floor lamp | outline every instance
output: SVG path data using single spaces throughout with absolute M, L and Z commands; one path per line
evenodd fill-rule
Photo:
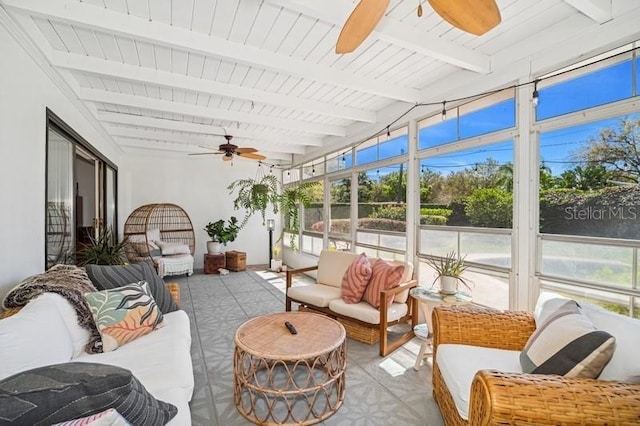
M 273 232 L 275 228 L 275 220 L 273 219 L 268 219 L 267 222 L 267 227 L 269 235 L 269 268 L 271 268 L 271 265 L 273 257 Z

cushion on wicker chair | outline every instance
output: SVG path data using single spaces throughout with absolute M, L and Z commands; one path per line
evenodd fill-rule
M 572 300 L 565 300 L 558 304 L 552 304 L 548 303 L 543 306 L 540 316 L 546 319 L 537 325 L 536 331 L 532 334 L 520 355 L 520 362 L 525 373 L 544 374 L 556 374 L 569 377 L 590 378 L 596 378 L 612 357 L 615 346 L 615 338 L 610 334 L 604 331 L 596 329 L 577 303 Z M 543 312 L 547 308 L 552 308 L 552 312 Z

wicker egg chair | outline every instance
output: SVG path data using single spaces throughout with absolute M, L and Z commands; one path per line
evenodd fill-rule
M 193 257 L 195 250 L 195 235 L 190 217 L 179 205 L 168 203 L 145 204 L 135 209 L 129 216 L 124 225 L 124 236 L 127 240 L 125 250 L 128 260 L 133 263 L 148 260 L 152 260 L 160 276 L 183 274 L 191 275 L 193 271 Z M 163 254 L 157 242 L 164 243 L 172 243 L 184 248 L 177 253 Z

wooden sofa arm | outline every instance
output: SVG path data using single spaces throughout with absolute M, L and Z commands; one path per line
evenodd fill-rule
M 434 339 L 434 351 L 437 351 L 437 346 L 444 343 L 461 344 L 511 350 L 522 350 L 530 336 L 535 330 L 535 323 L 532 313 L 517 311 L 502 311 L 469 304 L 465 305 L 441 305 L 434 308 L 432 316 Z
M 180 304 L 180 287 L 178 283 L 173 282 L 165 284 L 175 302 L 179 307 Z
M 484 370 L 477 372 L 472 383 L 469 410 L 469 425 L 514 424 L 561 425 L 623 425 L 640 424 L 640 384 L 630 384 L 621 382 L 570 378 L 554 375 L 506 373 L 492 370 Z
M 293 280 L 293 276 L 299 274 L 306 272 L 312 271 L 318 269 L 318 265 L 313 265 L 315 266 L 303 267 L 305 268 L 291 269 L 287 269 L 286 274 L 286 287 L 287 289 L 291 287 L 292 285 Z

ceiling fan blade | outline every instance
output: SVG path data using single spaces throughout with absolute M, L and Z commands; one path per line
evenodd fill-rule
M 210 152 L 208 153 L 189 153 L 188 155 L 192 156 L 205 155 L 211 155 L 222 154 L 218 152 Z
M 238 154 L 240 157 L 252 159 L 257 160 L 265 160 L 267 157 L 263 155 L 254 153 L 238 153 Z
M 444 19 L 452 25 L 464 31 L 478 36 L 483 34 L 498 25 L 501 21 L 501 16 L 495 0 L 428 0 L 432 8 Z
M 341 54 L 353 52 L 369 35 L 376 26 L 384 14 L 389 4 L 389 0 L 361 0 L 347 19 L 339 35 L 336 46 L 336 53 Z
M 208 149 L 208 150 L 217 151 L 217 148 L 204 145 L 198 145 L 199 148 Z
M 239 154 L 244 154 L 257 152 L 257 150 L 258 149 L 247 147 L 236 148 L 235 152 Z

